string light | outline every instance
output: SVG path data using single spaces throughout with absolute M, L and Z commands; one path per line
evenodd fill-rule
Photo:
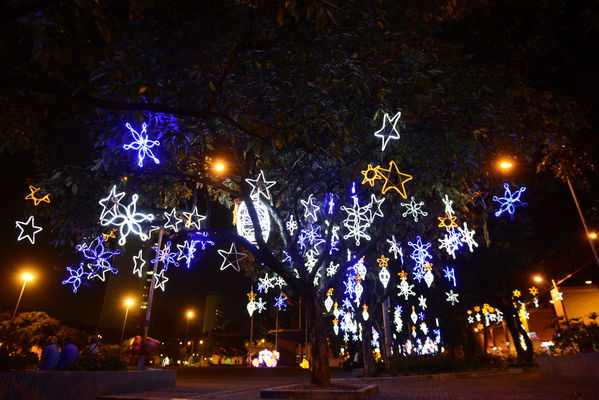
M 424 216 L 428 216 L 428 212 L 422 211 L 422 207 L 424 206 L 424 202 L 416 202 L 414 196 L 411 196 L 411 201 L 408 203 L 400 203 L 401 206 L 406 207 L 406 211 L 401 215 L 406 218 L 408 215 L 412 216 L 414 222 L 418 222 L 419 218 L 419 215 Z
M 229 251 L 219 249 L 218 254 L 223 257 L 223 261 L 220 268 L 221 271 L 225 269 L 230 266 L 238 272 L 240 271 L 239 261 L 247 257 L 247 254 L 241 253 L 238 252 L 235 243 L 233 242 L 230 247 Z M 234 256 L 232 261 L 229 260 L 229 256 Z
M 165 290 L 165 285 L 169 278 L 165 276 L 166 269 L 164 267 L 163 269 L 155 275 L 155 282 L 154 289 L 156 289 L 160 288 L 164 293 Z
M 399 193 L 402 198 L 406 199 L 407 195 L 405 187 L 405 183 L 413 179 L 413 176 L 400 172 L 395 161 L 392 160 L 389 164 L 388 168 L 386 169 L 379 167 L 378 171 L 380 175 L 384 182 L 382 193 L 385 194 L 390 190 L 394 190 Z M 397 175 L 400 182 L 395 182 L 391 180 L 392 175 Z
M 401 112 L 397 112 L 393 117 L 390 117 L 388 113 L 384 113 L 383 121 L 383 125 L 379 130 L 374 133 L 374 136 L 382 139 L 382 147 L 381 151 L 384 151 L 390 139 L 398 140 L 400 137 L 399 131 L 397 129 L 397 124 L 401 116 Z
M 31 200 L 34 202 L 34 206 L 38 206 L 41 202 L 50 203 L 50 197 L 49 199 L 50 194 L 47 194 L 42 197 L 38 197 L 37 198 L 36 193 L 41 190 L 41 188 L 37 188 L 29 184 L 29 188 L 30 192 L 25 198 L 25 200 Z
M 254 224 L 253 223 L 250 216 L 249 211 L 245 202 L 241 202 L 238 207 L 236 222 L 236 226 L 238 234 L 250 242 L 255 245 L 257 244 L 255 236 Z M 264 242 L 268 240 L 270 232 L 270 218 L 268 209 L 264 203 L 260 201 L 258 196 L 252 197 L 252 202 L 257 215 L 260 228 Z
M 266 181 L 263 170 L 260 170 L 259 176 L 255 179 L 246 179 L 246 181 L 252 188 L 250 196 L 252 199 L 259 198 L 260 195 L 264 196 L 266 199 L 271 200 L 270 192 L 269 189 L 276 184 L 276 181 Z
M 25 239 L 29 240 L 31 244 L 35 244 L 35 235 L 44 229 L 43 228 L 35 225 L 34 216 L 30 216 L 25 222 L 21 221 L 16 221 L 16 226 L 20 231 L 17 241 L 21 241 L 21 240 Z M 28 233 L 24 233 L 27 227 Z
M 137 274 L 141 279 L 142 275 L 142 269 L 146 262 L 142 257 L 142 249 L 140 249 L 137 256 L 133 256 L 134 267 L 133 268 L 133 275 Z
M 155 140 L 149 140 L 147 133 L 147 127 L 146 123 L 142 123 L 142 131 L 138 133 L 128 122 L 125 126 L 129 129 L 129 130 L 133 137 L 134 141 L 128 144 L 123 145 L 124 150 L 136 150 L 138 153 L 138 166 L 143 167 L 144 160 L 146 156 L 152 159 L 156 165 L 160 163 L 157 157 L 153 153 L 151 149 L 155 146 L 159 146 L 160 145 L 159 141 Z
M 503 213 L 506 212 L 513 218 L 514 213 L 517 206 L 526 206 L 526 203 L 523 203 L 520 199 L 521 195 L 526 189 L 526 187 L 522 187 L 512 193 L 509 187 L 509 183 L 504 183 L 505 192 L 503 197 L 493 196 L 493 201 L 500 203 L 500 208 L 495 212 L 495 216 L 498 217 Z
M 128 235 L 132 233 L 140 237 L 143 241 L 147 240 L 149 236 L 143 232 L 141 225 L 144 221 L 153 221 L 155 215 L 151 214 L 138 213 L 136 204 L 138 199 L 138 194 L 133 194 L 131 203 L 129 205 L 122 207 L 125 213 L 121 213 L 120 210 L 116 209 L 116 213 L 102 223 L 103 226 L 114 225 L 118 227 L 120 231 L 118 244 L 122 246 L 125 245 Z M 116 203 L 114 208 L 117 208 Z

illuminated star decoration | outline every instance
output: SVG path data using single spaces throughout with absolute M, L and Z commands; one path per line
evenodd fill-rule
M 105 249 L 102 235 L 97 238 L 89 245 L 77 245 L 75 249 L 83 254 L 83 263 L 85 263 L 90 271 L 87 277 L 90 281 L 96 277 L 103 281 L 105 280 L 105 275 L 108 271 L 115 274 L 118 273 L 118 269 L 112 266 L 110 260 L 115 255 L 120 254 L 121 250 L 110 251 Z
M 493 201 L 500 203 L 500 208 L 495 212 L 495 216 L 498 217 L 505 212 L 509 213 L 510 217 L 513 218 L 515 212 L 515 208 L 519 206 L 526 206 L 526 203 L 524 203 L 520 200 L 521 194 L 527 189 L 524 186 L 512 193 L 509 187 L 509 183 L 504 183 L 505 192 L 503 197 L 493 196 Z
M 156 257 L 150 261 L 152 264 L 158 262 L 163 262 L 163 270 L 167 271 L 170 264 L 176 265 L 174 266 L 179 267 L 179 263 L 177 262 L 175 258 L 178 254 L 177 252 L 171 252 L 171 242 L 167 241 L 163 248 L 164 249 L 160 249 L 156 246 L 151 247 L 156 253 Z
M 101 214 L 99 220 L 103 226 L 110 218 L 114 217 L 119 214 L 119 207 L 121 207 L 120 202 L 125 195 L 125 192 L 116 193 L 116 184 L 111 189 L 110 193 L 107 197 L 100 200 L 99 203 L 102 207 Z
M 438 227 L 444 228 L 447 230 L 458 226 L 456 222 L 457 217 L 446 213 L 445 216 L 441 217 L 437 217 L 440 222 L 439 221 Z
M 488 208 L 487 207 L 486 199 L 488 195 L 488 193 L 487 192 L 483 192 L 477 184 L 476 184 L 470 189 L 467 190 L 472 198 L 471 200 L 472 204 L 476 206 L 479 205 L 484 209 Z
M 31 244 L 35 244 L 35 235 L 44 229 L 43 228 L 35 225 L 34 216 L 30 216 L 25 222 L 20 221 L 16 221 L 16 227 L 21 230 L 17 239 L 19 241 L 24 239 L 28 239 Z M 25 228 L 28 227 L 32 230 L 25 234 Z
M 537 296 L 537 295 L 539 292 L 538 288 L 534 287 L 530 287 L 532 288 L 529 288 L 529 293 L 533 296 Z
M 138 195 L 134 194 L 129 205 L 122 207 L 125 213 L 121 213 L 117 208 L 116 214 L 101 222 L 102 226 L 114 225 L 119 228 L 120 232 L 118 244 L 121 246 L 125 245 L 127 237 L 130 233 L 136 234 L 140 239 L 144 241 L 150 237 L 147 234 L 143 232 L 141 225 L 144 221 L 153 221 L 155 215 L 151 214 L 145 214 L 137 212 L 137 205 Z
M 399 131 L 397 129 L 397 124 L 401 116 L 401 112 L 397 112 L 391 119 L 388 113 L 384 113 L 383 121 L 383 125 L 379 130 L 374 133 L 374 136 L 382 139 L 382 151 L 384 151 L 390 139 L 398 140 L 400 137 Z M 390 127 L 387 127 L 387 123 L 389 123 Z
M 394 259 L 397 260 L 399 255 L 401 259 L 401 263 L 403 266 L 403 252 L 399 242 L 397 242 L 394 235 L 392 235 L 392 239 L 391 240 L 387 239 L 387 243 L 388 242 L 390 246 L 388 250 L 388 251 L 394 255 Z
M 310 194 L 307 201 L 302 199 L 301 201 L 300 199 L 301 204 L 303 205 L 305 209 L 304 216 L 306 219 L 309 217 L 313 219 L 313 221 L 317 221 L 317 218 L 316 213 L 320 208 L 319 206 L 314 204 L 313 201 L 313 194 Z
M 287 307 L 287 305 L 285 301 L 288 298 L 281 292 L 279 296 L 275 298 L 275 306 L 279 311 L 283 308 Z
M 374 186 L 376 180 L 378 179 L 382 179 L 382 178 L 379 173 L 379 170 L 380 166 L 374 167 L 373 168 L 372 164 L 368 164 L 368 166 L 366 170 L 362 170 L 361 173 L 364 177 L 361 183 L 362 184 L 368 183 L 370 186 Z
M 165 268 L 162 269 L 162 270 L 155 275 L 155 278 L 154 289 L 160 288 L 164 293 L 165 290 L 165 285 L 169 278 L 165 276 Z
M 61 281 L 63 285 L 69 284 L 73 284 L 73 293 L 77 293 L 78 289 L 82 282 L 82 278 L 86 278 L 88 275 L 88 273 L 84 271 L 84 263 L 80 263 L 79 269 L 74 269 L 67 266 L 66 268 L 69 273 L 69 277 L 65 280 Z
M 247 257 L 247 254 L 238 252 L 235 243 L 233 242 L 230 247 L 229 251 L 223 250 L 219 248 L 218 253 L 222 258 L 223 256 L 223 261 L 220 268 L 221 271 L 225 269 L 230 266 L 234 269 L 239 272 L 240 270 L 239 261 Z M 230 256 L 232 256 L 230 261 Z
M 176 232 L 180 231 L 178 225 L 183 222 L 183 220 L 177 216 L 176 208 L 173 208 L 170 213 L 164 212 L 164 216 L 165 216 L 167 220 L 163 227 L 166 229 L 171 229 Z
M 410 175 L 400 172 L 395 161 L 391 161 L 387 169 L 379 167 L 378 170 L 381 177 L 385 181 L 382 189 L 382 194 L 386 194 L 390 190 L 394 190 L 398 192 L 405 200 L 407 197 L 407 195 L 405 187 L 405 183 L 413 179 L 414 178 Z M 397 182 L 391 178 L 396 174 L 399 178 L 399 182 Z M 385 172 L 386 174 L 382 173 Z
M 112 238 L 116 238 L 115 231 L 117 230 L 113 228 L 109 233 L 103 233 L 101 234 L 105 242 Z
M 256 179 L 246 179 L 246 181 L 252 188 L 250 196 L 252 198 L 256 198 L 261 195 L 265 197 L 266 199 L 271 200 L 270 192 L 269 189 L 276 184 L 276 181 L 266 181 L 263 170 L 262 169 Z
M 465 221 L 463 224 L 463 228 L 458 226 L 458 230 L 460 234 L 460 240 L 468 246 L 470 252 L 473 252 L 473 246 L 478 247 L 477 243 L 474 239 L 475 230 L 469 230 Z
M 133 256 L 134 267 L 133 268 L 133 275 L 137 274 L 140 278 L 142 277 L 142 273 L 143 267 L 144 266 L 146 262 L 142 257 L 142 249 L 140 249 L 137 256 Z
M 521 296 L 521 292 L 518 290 L 514 290 L 513 293 L 513 297 L 518 298 Z
M 424 205 L 424 202 L 416 202 L 414 196 L 411 196 L 411 201 L 408 203 L 400 203 L 402 207 L 406 207 L 406 211 L 401 215 L 404 217 L 410 215 L 414 218 L 414 222 L 418 222 L 419 218 L 419 215 L 426 216 L 429 214 L 421 209 Z
M 196 249 L 196 242 L 193 240 L 186 240 L 181 244 L 176 244 L 178 250 L 177 255 L 177 261 L 184 259 L 186 261 L 186 265 L 189 270 L 190 264 L 194 257 Z
M 142 123 L 142 130 L 139 134 L 128 122 L 125 126 L 129 129 L 129 130 L 133 137 L 134 141 L 128 144 L 123 145 L 124 150 L 134 150 L 138 151 L 138 166 L 143 167 L 144 160 L 146 156 L 150 158 L 157 164 L 159 164 L 159 161 L 153 153 L 151 149 L 152 147 L 160 145 L 159 141 L 155 140 L 149 140 L 147 133 L 147 127 L 146 123 Z
M 37 188 L 29 184 L 29 188 L 30 192 L 25 198 L 25 200 L 33 200 L 34 204 L 34 206 L 38 206 L 41 202 L 50 203 L 49 193 L 42 197 L 37 197 L 36 194 L 42 188 Z
M 197 207 L 194 207 L 192 212 L 183 212 L 184 220 L 184 224 L 185 228 L 189 229 L 193 229 L 200 230 L 201 228 L 201 221 L 205 220 L 207 216 L 200 215 L 198 212 Z
M 459 303 L 458 296 L 459 295 L 458 293 L 454 293 L 453 290 L 449 290 L 451 291 L 445 293 L 447 296 L 446 300 L 447 302 L 451 302 L 452 306 L 456 304 L 454 303 Z

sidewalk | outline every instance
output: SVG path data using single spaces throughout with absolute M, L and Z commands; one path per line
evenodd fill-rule
M 599 400 L 599 383 L 594 386 L 552 381 L 541 378 L 536 370 L 494 375 L 465 376 L 465 374 L 446 374 L 423 376 L 391 377 L 354 379 L 341 379 L 346 382 L 350 380 L 354 382 L 373 383 L 379 385 L 380 393 L 369 400 L 513 400 Z M 238 400 L 259 400 L 259 390 L 269 386 L 268 382 L 257 381 L 255 385 L 219 390 L 215 387 L 178 386 L 174 388 L 120 396 L 102 397 L 108 399 L 146 400 L 185 399 L 215 399 Z M 287 383 L 277 382 L 276 386 Z

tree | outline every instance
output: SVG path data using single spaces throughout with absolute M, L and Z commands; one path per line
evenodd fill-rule
M 313 353 L 312 382 L 325 385 L 329 382 L 323 301 L 329 288 L 338 286 L 362 256 L 369 258 L 370 277 L 377 275 L 374 260 L 383 251 L 384 239 L 395 232 L 401 242 L 414 238 L 415 231 L 441 235 L 433 221 L 409 223 L 398 214 L 400 196 L 390 197 L 382 207 L 386 217 L 368 215 L 369 245 L 353 243 L 351 259 L 342 263 L 336 275 L 327 278 L 325 269 L 349 247 L 328 255 L 336 239 L 332 226 L 343 226 L 344 214 L 376 210 L 380 197 L 367 199 L 376 189 L 360 187 L 358 204 L 350 182 L 361 179 L 360 172 L 370 163 L 386 168 L 391 159 L 415 177 L 408 193 L 433 205 L 435 215 L 444 215 L 437 196 L 449 193 L 466 221 L 471 214 L 462 195 L 475 183 L 487 188 L 494 181 L 486 166 L 498 153 L 509 152 L 530 160 L 562 143 L 562 129 L 581 126 L 582 117 L 572 104 L 552 101 L 524 77 L 504 64 L 509 54 L 497 61 L 471 55 L 466 45 L 477 45 L 472 39 L 462 47 L 451 40 L 463 38 L 464 10 L 445 2 L 376 3 L 358 2 L 338 7 L 329 2 L 309 1 L 282 5 L 259 1 L 250 3 L 222 2 L 201 4 L 178 2 L 44 4 L 35 10 L 20 4 L 11 7 L 3 23 L 11 28 L 1 41 L 14 63 L 2 67 L 0 83 L 5 124 L 1 133 L 8 150 L 28 148 L 44 167 L 36 181 L 53 194 L 55 207 L 35 211 L 52 222 L 57 244 L 78 242 L 82 236 L 102 234 L 104 227 L 97 223 L 97 200 L 117 181 L 129 193 L 140 193 L 138 207 L 157 214 L 173 207 L 199 208 L 209 217 L 212 203 L 197 201 L 215 199 L 229 207 L 245 205 L 254 236 L 244 236 L 210 226 L 201 227 L 217 242 L 233 242 L 250 252 L 252 261 L 277 273 L 289 286 L 291 296 L 301 296 L 312 320 Z M 122 140 L 130 136 L 123 123 L 129 122 L 139 133 L 142 121 L 148 123 L 148 135 L 160 141 L 160 165 L 147 159 L 143 170 L 123 153 Z M 310 196 L 323 207 L 317 217 L 323 243 L 313 266 L 306 268 L 305 246 L 301 244 L 302 231 L 290 235 L 285 225 L 292 214 L 306 234 L 315 221 L 303 211 L 300 200 L 309 201 Z M 373 134 L 386 111 L 402 109 L 400 144 L 381 154 Z M 256 195 L 246 179 L 254 179 L 263 169 L 277 184 L 270 199 Z M 271 240 L 263 240 L 260 210 L 263 206 L 273 221 Z M 226 178 L 213 171 L 211 161 L 218 158 L 228 163 Z M 325 213 L 325 198 L 338 203 L 331 214 Z M 295 268 L 282 262 L 286 250 Z M 398 224 L 406 228 L 401 234 L 395 231 Z M 318 286 L 312 283 L 320 272 Z M 476 21 L 476 14 L 465 22 Z

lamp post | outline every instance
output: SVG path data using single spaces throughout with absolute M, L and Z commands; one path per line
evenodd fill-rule
M 133 299 L 127 298 L 124 303 L 126 307 L 125 311 L 124 320 L 121 333 L 120 342 L 121 343 L 123 342 L 125 330 L 126 328 L 126 324 L 128 316 L 129 309 L 134 303 Z
M 16 315 L 23 294 L 26 286 L 26 283 L 34 279 L 34 275 L 30 273 L 24 271 L 21 275 L 21 279 L 23 280 L 23 284 L 16 304 L 13 314 L 11 319 L 14 319 Z
M 190 310 L 186 313 L 187 320 L 186 321 L 185 339 L 185 340 L 187 343 L 189 325 L 190 321 L 190 319 L 194 316 L 194 312 Z

